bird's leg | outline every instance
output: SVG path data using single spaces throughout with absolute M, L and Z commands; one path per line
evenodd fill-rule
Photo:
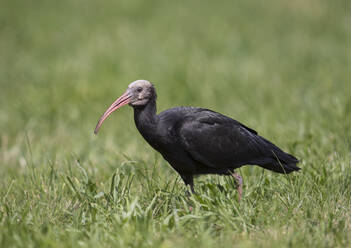
M 182 175 L 181 176 L 181 177 L 183 180 L 186 186 L 188 186 L 189 184 L 192 193 L 191 193 L 187 190 L 186 193 L 187 191 L 187 196 L 189 197 L 193 194 L 195 193 L 194 188 L 193 175 L 188 175 L 190 174 L 186 175 L 184 174 Z M 190 204 L 189 207 L 189 211 L 192 212 L 193 208 Z
M 181 177 L 183 180 L 186 186 L 188 186 L 189 184 L 192 193 L 195 193 L 194 188 L 193 175 L 186 174 L 182 174 L 184 175 L 181 175 Z
M 238 191 L 239 196 L 238 198 L 238 202 L 240 202 L 242 195 L 242 178 L 238 173 L 234 172 L 235 173 L 231 173 L 231 174 L 235 179 L 238 185 L 237 189 Z

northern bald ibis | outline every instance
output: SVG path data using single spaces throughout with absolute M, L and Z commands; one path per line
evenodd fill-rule
M 208 109 L 192 107 L 175 107 L 156 114 L 156 92 L 153 84 L 145 80 L 137 80 L 129 85 L 127 91 L 112 104 L 100 118 L 94 131 L 96 135 L 104 120 L 113 112 L 128 103 L 134 110 L 134 120 L 137 128 L 146 141 L 156 150 L 161 153 L 164 158 L 180 175 L 186 185 L 194 192 L 193 176 L 207 174 L 231 175 L 238 181 L 239 201 L 242 193 L 242 179 L 234 170 L 244 165 L 256 165 L 278 173 L 287 174 L 301 169 L 295 165 L 300 161 L 293 156 L 285 152 L 269 141 L 258 135 L 256 131 L 229 117 Z

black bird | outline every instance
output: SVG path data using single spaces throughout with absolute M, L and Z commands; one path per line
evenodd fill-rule
M 293 156 L 285 152 L 269 141 L 258 135 L 256 131 L 229 117 L 208 109 L 192 107 L 177 107 L 166 110 L 156 115 L 156 92 L 154 86 L 146 80 L 137 80 L 129 85 L 127 91 L 112 104 L 100 118 L 94 132 L 96 135 L 104 120 L 113 112 L 124 105 L 129 104 L 134 110 L 134 120 L 137 128 L 146 141 L 156 150 L 161 153 L 165 160 L 179 173 L 185 184 L 189 186 L 194 193 L 193 176 L 207 174 L 232 175 L 238 180 L 239 200 L 241 199 L 242 183 L 241 177 L 233 171 L 244 165 L 256 165 L 278 173 L 287 174 L 301 169 L 295 165 L 300 161 Z

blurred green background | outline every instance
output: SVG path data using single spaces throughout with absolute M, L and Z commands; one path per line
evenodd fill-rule
M 3 247 L 32 245 L 61 247 L 94 246 L 157 246 L 170 247 L 175 245 L 198 246 L 231 246 L 233 242 L 242 247 L 293 245 L 350 246 L 350 202 L 351 94 L 351 2 L 347 0 L 280 1 L 276 0 L 193 1 L 94 1 L 90 0 L 34 1 L 4 0 L 0 9 L 0 197 L 0 243 Z M 138 79 L 145 79 L 154 83 L 157 89 L 159 110 L 181 105 L 187 105 L 210 108 L 239 120 L 301 159 L 302 172 L 287 178 L 267 172 L 264 176 L 269 179 L 261 186 L 254 187 L 262 178 L 260 169 L 252 167 L 242 169 L 246 190 L 243 205 L 238 205 L 234 198 L 227 202 L 220 202 L 229 196 L 220 191 L 208 192 L 209 185 L 220 183 L 233 198 L 236 192 L 224 179 L 213 176 L 200 178 L 197 183 L 199 194 L 192 204 L 197 211 L 189 214 L 187 206 L 180 203 L 187 200 L 182 183 L 162 158 L 148 146 L 138 133 L 133 123 L 132 109 L 126 107 L 115 113 L 105 122 L 98 136 L 92 134 L 96 122 L 105 109 L 125 90 L 129 83 Z M 86 193 L 108 192 L 113 173 L 120 170 L 117 174 L 135 177 L 125 203 L 105 206 L 106 202 L 78 195 L 72 184 Z M 125 221 L 133 231 L 118 236 L 111 228 L 114 224 L 108 216 L 128 208 L 135 198 L 143 211 L 152 201 L 156 194 L 163 214 L 146 214 L 146 222 L 133 218 Z M 93 202 L 104 209 L 95 213 L 106 226 L 100 226 L 91 211 Z M 277 222 L 281 206 L 286 203 L 292 209 Z M 168 216 L 174 216 L 173 226 L 159 227 Z M 206 199 L 218 196 L 220 200 L 205 207 Z M 176 197 L 168 194 L 170 182 L 175 184 Z M 191 220 L 177 223 L 174 212 Z M 221 216 L 221 208 L 234 211 Z M 285 226 L 288 221 L 296 215 L 297 221 Z M 209 221 L 206 216 L 210 211 L 215 217 Z M 263 186 L 270 190 L 258 193 Z M 309 218 L 313 219 L 311 226 L 305 221 Z M 304 236 L 311 229 L 309 239 Z M 140 222 L 146 225 L 137 229 Z M 272 232 L 266 232 L 267 228 L 273 228 Z M 277 190 L 283 195 L 275 196 Z M 76 166 L 77 158 L 81 164 Z

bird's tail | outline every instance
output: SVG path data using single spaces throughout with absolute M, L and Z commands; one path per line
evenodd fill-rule
M 270 150 L 272 154 L 270 161 L 263 161 L 265 162 L 259 164 L 259 166 L 273 171 L 278 173 L 287 174 L 291 173 L 291 172 L 300 170 L 300 168 L 296 166 L 299 161 L 297 158 L 290 154 L 286 153 L 272 143 L 265 139 L 261 137 L 263 140 L 265 144 L 265 148 Z

